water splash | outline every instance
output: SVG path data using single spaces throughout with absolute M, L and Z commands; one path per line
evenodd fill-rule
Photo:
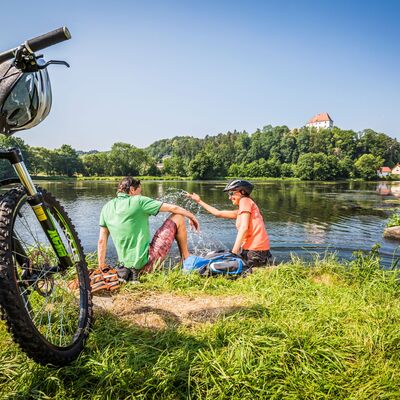
M 193 213 L 199 221 L 201 229 L 199 233 L 188 229 L 188 241 L 189 251 L 193 254 L 203 256 L 212 251 L 221 250 L 229 250 L 225 244 L 220 240 L 208 229 L 202 224 L 205 215 L 201 213 L 202 207 L 192 200 L 187 196 L 188 192 L 184 190 L 175 188 L 168 188 L 165 192 L 159 199 L 161 201 L 180 206 Z

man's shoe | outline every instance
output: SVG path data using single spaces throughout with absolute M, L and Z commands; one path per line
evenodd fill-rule
M 136 283 L 140 283 L 139 280 L 139 271 L 137 269 L 133 268 L 131 268 L 131 273 L 129 278 L 129 282 Z
M 118 277 L 121 282 L 125 283 L 130 280 L 131 274 L 132 274 L 132 270 L 123 266 L 117 266 L 116 269 Z

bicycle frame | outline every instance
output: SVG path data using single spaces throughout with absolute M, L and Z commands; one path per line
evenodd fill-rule
M 47 208 L 43 201 L 42 194 L 38 192 L 26 167 L 20 150 L 17 148 L 12 148 L 8 149 L 0 149 L 0 159 L 5 159 L 9 161 L 13 167 L 19 179 L 7 179 L 0 182 L 0 187 L 6 185 L 13 183 L 22 183 L 28 195 L 28 202 L 44 231 L 60 262 L 60 269 L 58 266 L 54 272 L 65 270 L 74 264 L 73 263 L 55 226 L 51 215 L 47 212 Z

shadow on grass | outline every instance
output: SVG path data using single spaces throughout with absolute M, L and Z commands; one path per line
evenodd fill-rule
M 98 317 L 85 350 L 78 361 L 67 367 L 56 369 L 38 366 L 33 363 L 30 371 L 17 379 L 13 393 L 6 398 L 21 399 L 39 399 L 102 398 L 106 399 L 129 398 L 189 398 L 191 389 L 190 371 L 200 353 L 211 348 L 218 350 L 228 344 L 221 335 L 213 335 L 210 327 L 197 330 L 184 328 L 180 317 L 172 312 L 150 307 L 143 307 L 140 311 L 156 313 L 162 318 L 166 325 L 165 329 L 156 330 L 141 327 L 119 318 L 109 312 L 102 312 Z M 219 316 L 211 315 L 214 321 L 223 318 L 241 318 L 249 316 L 267 316 L 270 312 L 265 308 L 258 305 L 253 307 L 221 307 Z M 193 314 L 192 319 L 204 321 L 204 317 L 211 310 L 203 309 Z
M 144 306 L 118 313 L 118 316 L 139 327 L 153 329 L 176 328 L 181 325 L 190 326 L 208 322 L 212 323 L 221 318 L 235 314 L 248 308 L 241 306 L 231 306 L 209 307 L 178 314 L 165 309 L 165 308 L 150 306 Z

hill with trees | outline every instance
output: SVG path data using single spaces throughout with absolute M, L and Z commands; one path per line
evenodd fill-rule
M 243 177 L 297 177 L 304 180 L 330 180 L 352 178 L 374 179 L 378 168 L 383 165 L 393 167 L 400 159 L 400 145 L 398 141 L 385 134 L 368 129 L 358 132 L 338 128 L 326 129 L 303 128 L 290 130 L 285 126 L 274 126 L 269 125 L 251 134 L 237 131 L 200 138 L 182 136 L 159 140 L 144 149 L 140 149 L 131 144 L 118 142 L 113 144 L 109 151 L 100 151 L 80 152 L 65 144 L 58 149 L 51 150 L 46 148 L 29 146 L 20 138 L 12 137 L 0 137 L 0 147 L 20 147 L 26 160 L 28 167 L 33 174 L 58 175 L 73 176 L 79 174 L 86 176 L 160 175 L 190 177 L 194 179 L 209 179 L 228 176 Z M 0 175 L 7 176 L 13 171 L 4 160 L 0 167 Z
M 336 128 L 320 130 L 305 128 L 290 130 L 285 126 L 273 127 L 269 125 L 251 134 L 244 132 L 230 132 L 200 139 L 191 137 L 178 137 L 157 141 L 145 150 L 157 161 L 161 161 L 165 155 L 163 174 L 189 176 L 200 179 L 206 179 L 224 176 L 270 177 L 290 177 L 294 176 L 307 180 L 327 180 L 358 177 L 368 179 L 375 178 L 377 168 L 383 165 L 394 166 L 400 159 L 400 145 L 396 140 L 382 133 L 378 133 L 370 129 L 358 132 Z

